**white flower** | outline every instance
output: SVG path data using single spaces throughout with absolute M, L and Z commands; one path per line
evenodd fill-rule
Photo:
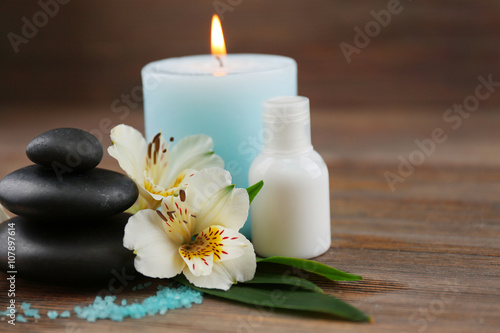
M 10 218 L 7 214 L 3 208 L 3 207 L 0 203 L 0 223 L 1 223 L 9 219 Z
M 198 172 L 188 180 L 186 190 L 180 190 L 178 196 L 167 196 L 162 201 L 161 208 L 155 211 L 148 209 L 140 211 L 130 218 L 125 228 L 124 246 L 136 253 L 135 269 L 148 277 L 167 278 L 173 277 L 182 272 L 190 282 L 199 287 L 228 290 L 234 283 L 247 281 L 253 278 L 256 268 L 256 258 L 253 246 L 243 235 L 237 232 L 244 224 L 248 215 L 249 199 L 247 190 L 232 186 L 230 173 L 220 168 L 209 168 Z
M 121 124 L 111 129 L 111 138 L 113 145 L 108 148 L 108 153 L 118 161 L 120 166 L 136 184 L 139 190 L 139 202 L 133 207 L 132 212 L 147 208 L 156 209 L 164 197 L 177 193 L 186 184 L 186 179 L 196 171 L 209 167 L 224 167 L 224 162 L 213 150 L 213 140 L 207 135 L 196 135 L 185 137 L 171 148 L 171 143 L 166 143 L 161 133 L 157 134 L 148 145 L 140 132 L 129 126 Z

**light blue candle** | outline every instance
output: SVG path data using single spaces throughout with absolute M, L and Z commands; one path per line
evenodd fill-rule
M 143 68 L 142 73 L 144 92 L 145 127 L 148 140 L 161 131 L 167 137 L 174 137 L 175 141 L 189 135 L 205 134 L 213 138 L 215 152 L 224 159 L 226 169 L 231 172 L 234 184 L 238 187 L 248 188 L 248 173 L 250 164 L 260 151 L 262 142 L 262 102 L 270 97 L 297 95 L 297 65 L 293 59 L 281 56 L 256 54 L 229 54 L 224 59 L 222 68 L 219 60 L 210 55 L 189 56 L 178 58 L 171 58 L 150 63 Z M 250 226 L 248 221 L 241 232 L 250 237 Z

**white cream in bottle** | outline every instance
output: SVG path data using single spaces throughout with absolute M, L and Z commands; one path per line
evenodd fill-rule
M 322 254 L 328 250 L 331 244 L 330 223 L 329 179 L 327 166 L 322 158 L 313 148 L 311 143 L 309 99 L 301 96 L 286 96 L 269 99 L 263 102 L 263 138 L 264 144 L 261 152 L 252 163 L 249 173 L 249 183 L 253 184 L 261 180 L 265 181 L 264 186 L 251 205 L 252 242 L 258 255 L 266 257 L 273 256 L 285 256 L 301 258 L 312 258 Z

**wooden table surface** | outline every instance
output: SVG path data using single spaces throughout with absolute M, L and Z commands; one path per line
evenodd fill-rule
M 331 199 L 332 247 L 319 261 L 364 277 L 361 282 L 332 283 L 316 280 L 327 292 L 353 304 L 372 316 L 375 322 L 371 324 L 358 324 L 334 320 L 321 316 L 309 316 L 296 312 L 268 311 L 206 296 L 203 303 L 192 308 L 169 311 L 166 315 L 114 322 L 107 320 L 91 324 L 77 318 L 50 320 L 45 316 L 48 309 L 66 310 L 92 302 L 100 288 L 71 288 L 47 285 L 18 280 L 16 300 L 29 302 L 42 313 L 42 319 L 18 324 L 13 328 L 5 322 L 0 322 L 0 331 L 77 332 L 165 332 L 169 331 L 260 332 L 495 332 L 500 329 L 500 117 L 498 110 L 477 110 L 455 130 L 443 121 L 444 108 L 431 107 L 415 109 L 361 110 L 314 110 L 312 117 L 313 127 L 313 143 L 326 160 L 330 171 Z M 49 129 L 64 126 L 79 127 L 103 134 L 103 146 L 109 145 L 107 122 L 112 126 L 121 122 L 109 107 L 77 107 L 3 106 L 0 110 L 0 177 L 30 163 L 24 154 L 25 145 L 36 135 Z M 434 128 L 442 128 L 447 136 L 447 141 L 436 145 L 435 151 L 391 190 L 384 175 L 387 171 L 398 175 L 399 154 L 406 159 L 418 148 L 413 140 L 430 138 Z M 154 294 L 158 280 L 145 290 L 131 291 L 132 286 L 150 279 L 136 277 L 118 297 L 139 300 Z M 124 122 L 143 129 L 142 112 L 132 111 Z M 0 276 L 0 306 L 3 310 L 8 303 L 5 275 Z M 119 170 L 116 162 L 107 155 L 100 166 Z

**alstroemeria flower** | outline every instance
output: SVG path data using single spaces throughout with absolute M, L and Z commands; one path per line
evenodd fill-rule
M 253 278 L 256 268 L 256 258 L 253 246 L 238 230 L 243 226 L 248 215 L 249 197 L 246 190 L 232 186 L 230 173 L 220 168 L 210 168 L 197 172 L 194 176 L 189 178 L 186 190 L 180 190 L 178 196 L 168 196 L 163 199 L 159 210 L 148 209 L 140 211 L 130 218 L 125 228 L 124 246 L 136 254 L 134 265 L 138 272 L 150 277 L 165 278 L 173 277 L 182 272 L 190 282 L 199 287 L 228 290 L 234 283 L 247 281 Z
M 129 126 L 121 124 L 111 129 L 111 138 L 113 145 L 108 148 L 108 153 L 118 161 L 120 166 L 137 185 L 139 190 L 139 202 L 130 210 L 134 212 L 147 208 L 156 209 L 164 197 L 177 193 L 186 184 L 186 179 L 196 171 L 209 167 L 224 167 L 224 162 L 213 150 L 213 140 L 207 135 L 196 135 L 185 137 L 172 147 L 170 147 L 172 139 L 167 144 L 160 132 L 148 144 L 140 132 Z

